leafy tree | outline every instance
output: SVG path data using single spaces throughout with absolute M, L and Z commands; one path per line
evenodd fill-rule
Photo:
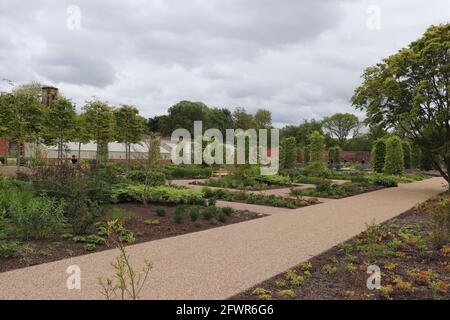
M 338 144 L 342 147 L 351 133 L 355 133 L 360 126 L 360 123 L 358 117 L 352 114 L 347 113 L 343 114 L 341 113 L 337 113 L 329 117 L 327 117 L 323 120 L 322 125 L 324 131 L 337 139 Z
M 340 148 L 338 147 L 333 147 L 329 149 L 329 160 L 331 164 L 335 165 L 339 165 L 340 163 Z
M 309 146 L 305 146 L 304 148 L 303 146 L 304 162 L 306 164 L 308 164 L 310 161 L 310 153 Z
M 392 136 L 387 139 L 386 144 L 386 154 L 384 170 L 385 174 L 399 175 L 403 174 L 404 170 L 404 159 L 403 152 L 402 143 L 401 139 L 397 136 Z
M 208 121 L 204 126 L 204 131 L 205 129 L 214 128 L 219 129 L 224 135 L 226 131 L 226 129 L 232 129 L 233 127 L 233 121 L 231 112 L 227 109 L 223 108 L 222 109 L 216 108 L 209 108 L 208 111 Z
M 0 97 L 0 135 L 3 136 L 16 143 L 17 153 L 17 170 L 19 173 L 22 154 L 19 148 L 26 142 L 36 141 L 42 134 L 44 119 L 44 107 L 41 103 L 41 95 L 40 85 L 34 84 L 20 86 L 9 93 L 2 93 Z
M 420 39 L 411 43 L 408 47 L 385 59 L 375 66 L 366 69 L 363 75 L 364 81 L 356 90 L 352 100 L 353 106 L 366 111 L 368 123 L 389 128 L 400 127 L 408 138 L 422 149 L 436 168 L 445 179 L 449 182 L 450 162 L 450 108 L 448 103 L 450 76 L 450 60 L 449 56 L 450 48 L 450 23 L 435 26 L 431 26 Z
M 56 142 L 58 149 L 58 160 L 61 161 L 63 157 L 65 143 L 74 138 L 76 126 L 76 115 L 75 106 L 70 100 L 63 97 L 63 96 L 59 96 L 53 100 L 52 104 L 45 114 L 45 137 L 47 143 L 51 143 Z
M 295 166 L 297 154 L 296 156 L 296 141 L 294 137 L 290 137 L 282 140 L 280 154 L 281 152 L 281 157 L 280 161 L 283 168 L 292 168 Z
M 402 148 L 404 160 L 404 168 L 407 169 L 411 169 L 411 146 L 409 142 L 407 141 L 402 141 Z
M 232 115 L 233 120 L 235 129 L 239 129 L 246 130 L 251 128 L 255 128 L 255 122 L 254 118 L 251 114 L 247 113 L 245 109 L 243 108 L 236 108 Z
M 280 134 L 281 138 L 295 137 L 298 145 L 302 146 L 306 146 L 309 144 L 308 139 L 311 134 L 315 131 L 317 131 L 322 134 L 322 126 L 321 122 L 314 120 L 304 120 L 300 125 L 296 126 L 287 126 L 280 130 Z
M 200 102 L 182 101 L 168 109 L 168 116 L 164 120 L 162 124 L 162 128 L 161 132 L 163 135 L 170 136 L 174 130 L 181 128 L 187 129 L 193 136 L 194 132 L 194 121 L 202 121 L 204 127 L 207 127 L 209 118 L 208 115 L 208 107 L 204 104 Z
M 131 159 L 131 144 L 140 142 L 142 135 L 144 131 L 144 126 L 145 122 L 143 117 L 139 116 L 139 112 L 134 106 L 123 105 L 113 111 L 115 120 L 115 136 L 118 142 L 125 144 L 125 149 L 127 164 L 127 169 L 128 171 Z
M 114 133 L 114 116 L 112 112 L 112 108 L 105 103 L 95 99 L 88 102 L 83 108 L 84 113 L 83 115 L 86 127 L 92 139 L 96 142 L 97 146 L 96 159 L 101 160 L 106 162 L 108 159 L 108 148 L 107 150 L 108 143 L 112 141 Z
M 168 119 L 167 121 L 168 116 L 167 115 L 163 115 L 161 116 L 156 116 L 152 118 L 149 118 L 146 122 L 146 129 L 147 133 L 159 133 L 161 134 L 166 131 L 165 128 L 166 123 L 168 123 Z
M 272 115 L 270 111 L 265 109 L 258 109 L 254 116 L 254 120 L 257 128 L 269 128 L 272 124 Z
M 311 175 L 318 176 L 322 176 L 326 170 L 324 163 L 325 141 L 325 137 L 316 131 L 310 135 L 309 140 L 310 144 L 309 145 L 309 157 L 310 157 L 308 166 L 308 170 Z
M 422 160 L 422 152 L 419 146 L 413 144 L 411 148 L 411 166 L 414 168 L 420 168 Z
M 371 151 L 372 144 L 372 140 L 370 136 L 366 134 L 362 134 L 347 140 L 343 148 L 343 150 L 348 151 Z
M 386 143 L 383 139 L 379 139 L 375 141 L 371 154 L 372 159 L 371 160 L 373 170 L 379 173 L 382 173 L 384 169 L 386 153 Z
M 85 114 L 84 113 L 76 116 L 76 124 L 74 136 L 74 141 L 78 142 L 78 159 L 81 160 L 81 145 L 84 144 L 89 143 L 91 139 L 91 135 L 87 126 Z

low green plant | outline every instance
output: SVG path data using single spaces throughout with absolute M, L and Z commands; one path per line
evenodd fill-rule
M 190 214 L 191 221 L 197 221 L 200 216 L 200 212 L 198 208 L 194 207 L 195 208 L 191 208 L 190 211 L 189 216 Z
M 153 226 L 161 224 L 159 223 L 161 222 L 157 219 L 148 219 L 150 220 L 146 220 L 143 222 L 147 225 Z
M 158 207 L 155 209 L 156 215 L 160 217 L 165 216 L 165 212 L 166 213 L 164 208 L 162 207 Z
M 88 243 L 84 245 L 85 252 L 86 251 L 94 251 L 96 248 L 96 244 L 92 243 Z
M 194 222 L 194 226 L 197 228 L 202 228 L 203 227 L 203 223 L 200 221 L 198 220 Z
M 337 267 L 333 265 L 329 264 L 325 264 L 322 268 L 322 273 L 323 273 L 327 275 L 335 274 L 337 271 Z
M 203 217 L 207 220 L 209 220 L 213 218 L 217 211 L 217 207 L 213 206 L 209 206 L 205 208 L 203 212 Z
M 233 212 L 234 211 L 233 208 L 229 207 L 224 207 L 220 210 L 227 216 L 231 216 L 231 215 Z
M 227 215 L 222 211 L 220 211 L 218 215 L 218 220 L 221 222 L 225 223 L 227 219 Z
M 217 225 L 219 222 L 214 218 L 212 219 L 208 222 L 212 225 Z
M 304 281 L 304 277 L 303 277 L 299 275 L 293 270 L 288 270 L 286 273 L 286 279 L 289 280 L 290 284 L 294 286 L 299 286 L 303 285 Z
M 184 208 L 185 207 L 179 206 L 177 207 L 176 208 L 173 217 L 174 222 L 180 224 L 183 222 L 184 218 L 184 213 L 185 215 Z
M 31 198 L 27 203 L 19 200 L 11 202 L 9 209 L 9 216 L 12 223 L 21 237 L 25 239 L 41 239 L 54 237 L 60 233 L 66 220 L 64 216 L 66 203 L 62 200 L 54 199 L 44 196 Z
M 108 278 L 98 277 L 98 283 L 101 289 L 101 294 L 108 300 L 112 300 L 118 296 L 121 300 L 125 300 L 127 297 L 133 300 L 137 300 L 147 280 L 149 273 L 153 267 L 153 263 L 146 259 L 142 271 L 136 270 L 132 265 L 129 255 L 126 251 L 122 241 L 124 226 L 117 220 L 113 220 L 108 222 L 107 228 L 108 232 L 108 246 L 114 246 L 119 250 L 120 254 L 111 264 L 115 271 L 115 274 L 113 278 Z
M 295 292 L 291 289 L 287 289 L 285 290 L 280 290 L 278 293 L 279 296 L 282 297 L 286 297 L 291 298 L 296 297 L 296 296 Z
M 1 240 L 0 241 L 0 257 L 3 258 L 9 258 L 13 256 L 18 250 L 19 247 L 17 242 L 8 242 Z

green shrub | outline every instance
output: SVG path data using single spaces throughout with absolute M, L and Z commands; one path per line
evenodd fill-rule
M 197 228 L 202 228 L 203 227 L 203 223 L 200 221 L 198 220 L 194 222 L 194 226 Z
M 382 139 L 378 139 L 374 144 L 371 154 L 371 158 L 372 167 L 374 171 L 379 173 L 383 172 L 385 163 L 386 151 L 386 142 Z
M 373 184 L 378 185 L 386 187 L 397 187 L 398 185 L 397 181 L 394 177 L 384 176 L 377 176 L 371 180 Z
M 385 174 L 396 175 L 402 175 L 404 170 L 404 161 L 402 145 L 401 139 L 397 136 L 392 136 L 387 139 L 386 144 L 386 154 L 384 170 Z
M 168 178 L 208 178 L 212 176 L 213 171 L 211 167 L 206 167 L 191 165 L 187 166 L 174 165 L 170 166 L 166 166 L 164 169 L 164 172 Z
M 197 221 L 200 216 L 200 212 L 198 208 L 191 208 L 190 210 L 190 214 L 189 214 L 192 221 Z
M 13 256 L 18 250 L 18 246 L 17 242 L 7 242 L 0 240 L 0 257 L 3 258 L 9 258 Z
M 282 168 L 293 168 L 296 163 L 296 141 L 295 137 L 290 137 L 286 138 L 281 141 L 280 156 L 280 164 Z
M 214 218 L 209 221 L 211 225 L 217 225 L 219 222 Z
M 207 220 L 211 220 L 209 219 L 213 218 L 217 211 L 217 207 L 213 206 L 209 206 L 205 208 L 203 212 L 203 217 Z
M 224 223 L 224 221 L 225 223 L 227 219 L 227 215 L 222 211 L 220 211 L 218 215 L 218 219 L 219 221 Z
M 411 144 L 407 141 L 402 141 L 402 147 L 404 162 L 404 168 L 407 169 L 411 169 L 412 164 L 411 163 L 411 153 L 412 155 Z
M 175 223 L 181 224 L 183 222 L 184 218 L 184 207 L 180 206 L 179 206 L 177 207 L 176 208 L 173 217 Z
M 148 219 L 150 220 L 146 220 L 143 222 L 147 225 L 156 226 L 154 225 L 159 225 L 160 223 L 160 221 L 156 219 Z
M 435 201 L 425 204 L 425 211 L 432 215 L 432 224 L 430 237 L 435 247 L 439 249 L 450 242 L 450 196 L 444 195 L 439 198 Z
M 205 199 L 203 199 L 203 193 L 196 190 L 163 185 L 155 187 L 151 187 L 144 193 L 145 188 L 144 185 L 122 184 L 118 184 L 113 187 L 112 192 L 112 201 L 116 203 L 121 202 L 142 202 L 145 196 L 146 202 L 173 204 L 182 204 L 205 205 L 206 203 Z
M 84 245 L 85 252 L 86 251 L 94 251 L 96 248 L 96 244 L 92 243 L 88 243 Z
M 159 207 L 155 208 L 156 215 L 160 217 L 164 216 L 165 214 L 165 209 L 162 207 Z
M 244 203 L 264 205 L 279 207 L 296 208 L 306 206 L 310 204 L 314 204 L 318 202 L 317 198 L 298 199 L 278 197 L 274 195 L 269 195 L 257 194 L 242 192 L 235 192 L 221 189 L 217 189 L 213 190 L 208 188 L 202 188 L 206 199 L 222 199 L 226 201 L 244 202 Z
M 310 162 L 312 162 L 323 163 L 324 159 L 323 159 L 325 148 L 325 137 L 318 132 L 319 131 L 314 131 L 309 137 L 309 142 Z
M 109 166 L 105 166 L 77 167 L 64 164 L 37 168 L 33 176 L 33 186 L 36 192 L 45 194 L 48 196 L 64 200 L 66 204 L 65 211 L 65 215 L 69 221 L 75 233 L 83 233 L 88 229 L 101 214 L 101 206 L 110 201 L 111 195 L 111 191 L 110 184 L 116 179 L 112 175 Z
M 9 211 L 9 215 L 13 224 L 20 236 L 26 239 L 41 239 L 54 237 L 62 230 L 63 224 L 65 221 L 64 214 L 66 205 L 63 200 L 49 198 L 45 196 L 31 198 L 33 199 L 27 202 L 21 202 L 17 201 L 11 204 Z
M 225 207 L 220 210 L 227 216 L 231 216 L 231 215 L 233 212 L 234 211 L 233 208 L 229 207 Z
M 328 158 L 329 156 L 329 162 L 333 165 L 339 165 L 340 163 L 340 148 L 338 147 L 333 147 L 329 149 Z
M 320 192 L 326 192 L 326 193 L 330 192 L 332 187 L 331 182 L 327 181 L 317 185 L 316 188 L 317 191 Z

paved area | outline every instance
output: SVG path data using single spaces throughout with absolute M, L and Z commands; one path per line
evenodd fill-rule
M 307 207 L 292 210 L 240 204 L 232 204 L 257 211 L 266 209 L 270 216 L 250 221 L 175 237 L 129 246 L 128 251 L 135 265 L 140 265 L 145 256 L 156 264 L 141 295 L 141 299 L 223 299 L 238 293 L 352 237 L 365 229 L 365 224 L 371 221 L 380 222 L 390 219 L 444 190 L 444 180 L 440 178 L 433 178 L 424 181 L 401 185 L 397 188 L 386 189 Z M 111 274 L 110 263 L 118 253 L 115 249 L 8 272 L 0 273 L 0 299 L 97 299 L 102 298 L 98 291 L 97 278 Z M 67 276 L 66 270 L 71 264 L 81 267 L 81 290 L 68 290 L 66 286 Z

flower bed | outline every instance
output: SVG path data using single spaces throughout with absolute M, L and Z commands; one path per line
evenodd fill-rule
M 215 200 L 221 200 L 251 204 L 264 205 L 269 206 L 291 208 L 293 209 L 310 205 L 315 204 L 319 202 L 316 198 L 300 199 L 286 198 L 280 197 L 273 195 L 266 195 L 244 192 L 235 192 L 222 189 L 213 189 L 206 187 L 202 189 L 205 198 Z

